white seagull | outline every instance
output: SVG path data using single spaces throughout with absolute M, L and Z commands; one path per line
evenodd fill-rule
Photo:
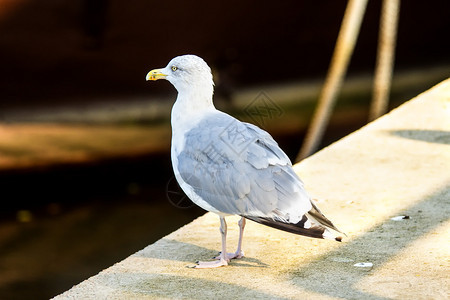
M 197 262 L 196 268 L 213 268 L 227 265 L 230 259 L 243 257 L 242 240 L 246 219 L 289 232 L 316 238 L 323 238 L 341 241 L 340 231 L 319 210 L 305 190 L 302 182 L 293 170 L 291 161 L 267 132 L 254 125 L 242 122 L 231 116 L 216 109 L 213 103 L 213 80 L 210 68 L 202 58 L 194 55 L 184 55 L 173 58 L 165 68 L 152 70 L 146 75 L 146 80 L 166 79 L 177 89 L 178 95 L 171 112 L 172 139 L 171 148 L 171 156 L 174 173 L 179 184 L 188 197 L 196 204 L 206 210 L 218 214 L 220 221 L 220 231 L 222 238 L 222 251 L 214 261 Z M 233 253 L 226 253 L 226 240 L 227 228 L 225 217 L 231 215 L 241 215 L 239 223 L 240 232 L 237 250 Z

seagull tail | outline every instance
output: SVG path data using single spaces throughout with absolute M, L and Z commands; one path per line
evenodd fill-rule
M 312 207 L 310 211 L 306 214 L 314 221 L 315 221 L 325 227 L 333 230 L 336 232 L 341 233 L 345 235 L 346 234 L 342 232 L 327 218 L 326 218 L 316 205 L 311 201 Z
M 264 225 L 292 233 L 314 238 L 327 239 L 333 240 L 341 242 L 343 238 L 341 234 L 346 235 L 336 228 L 332 222 L 324 216 L 313 202 L 312 207 L 310 211 L 304 215 L 302 219 L 296 224 L 271 218 L 250 216 L 243 216 L 246 218 Z
M 342 235 L 346 236 L 346 234 L 342 232 L 327 218 L 321 212 L 317 206 L 311 201 L 312 207 L 310 211 L 306 213 L 306 217 L 311 221 L 313 225 L 312 228 L 316 227 L 320 227 L 323 231 L 322 236 L 323 238 L 328 239 L 335 240 L 341 242 L 343 237 Z

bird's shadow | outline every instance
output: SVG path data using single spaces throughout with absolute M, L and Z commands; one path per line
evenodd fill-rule
M 182 242 L 176 240 L 163 238 L 154 244 L 159 249 L 164 249 L 164 254 L 159 251 L 155 252 L 151 250 L 147 251 L 146 249 L 137 252 L 134 256 L 163 259 L 186 262 L 188 267 L 192 265 L 200 259 L 205 261 L 212 260 L 220 253 L 215 250 L 208 249 L 194 244 Z M 255 258 L 243 256 L 245 257 L 238 259 L 233 259 L 229 262 L 231 266 L 247 267 L 266 268 L 270 266 Z

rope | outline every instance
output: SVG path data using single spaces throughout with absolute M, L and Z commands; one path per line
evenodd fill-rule
M 349 0 L 345 12 L 331 62 L 331 65 L 326 78 L 325 83 L 319 98 L 319 103 L 312 120 L 300 152 L 297 157 L 297 161 L 307 157 L 317 149 L 323 135 L 324 130 L 327 125 L 336 100 L 337 92 L 339 91 L 348 66 L 349 61 L 353 52 L 356 41 L 361 25 L 362 20 L 367 4 L 367 0 Z
M 380 27 L 375 75 L 373 90 L 373 96 L 369 116 L 369 121 L 371 121 L 386 113 L 388 106 L 390 89 L 391 85 L 394 62 L 395 51 L 398 22 L 398 18 L 400 6 L 400 0 L 383 0 L 380 22 Z

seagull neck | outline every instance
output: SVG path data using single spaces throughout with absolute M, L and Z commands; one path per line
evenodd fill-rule
M 175 102 L 173 106 L 171 116 L 172 132 L 173 136 L 183 135 L 186 131 L 195 126 L 203 117 L 208 111 L 214 111 L 216 110 L 213 104 L 212 99 L 212 93 L 208 96 L 203 95 L 194 93 L 193 94 L 183 93 L 179 93 Z
M 213 102 L 212 95 L 213 91 L 207 91 L 199 89 L 189 91 L 179 92 L 175 103 L 173 109 L 177 110 L 181 116 L 182 115 L 192 117 L 192 116 L 205 110 L 215 109 Z

